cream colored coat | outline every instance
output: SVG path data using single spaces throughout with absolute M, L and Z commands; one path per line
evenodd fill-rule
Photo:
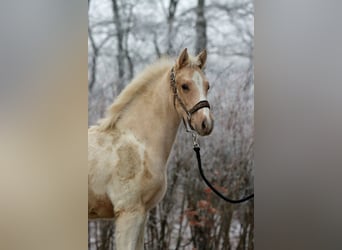
M 137 76 L 119 96 L 110 108 L 107 117 L 88 130 L 88 213 L 89 219 L 102 218 L 115 218 L 115 242 L 117 250 L 143 250 L 144 229 L 148 211 L 160 202 L 167 189 L 166 165 L 180 122 L 180 115 L 185 115 L 177 103 L 175 109 L 173 96 L 170 86 L 170 70 L 174 64 L 169 60 L 163 59 L 146 69 L 141 75 Z M 177 60 L 175 65 L 176 75 L 176 82 L 192 81 L 193 89 L 192 94 L 185 95 L 179 94 L 189 108 L 196 103 L 206 90 L 205 86 L 207 82 L 201 70 L 205 62 L 206 56 L 205 51 L 194 58 L 189 57 L 185 49 Z M 202 134 L 210 133 L 212 128 L 212 118 L 208 110 L 204 109 L 196 112 L 191 122 L 194 127 L 201 128 L 199 124 L 203 119 L 207 119 L 211 125 L 206 131 L 197 131 Z M 194 78 L 194 72 L 202 77 Z

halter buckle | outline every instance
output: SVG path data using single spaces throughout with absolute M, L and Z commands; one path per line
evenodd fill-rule
M 196 133 L 192 131 L 192 136 L 193 144 L 193 148 L 200 148 L 198 141 L 198 137 L 197 133 Z

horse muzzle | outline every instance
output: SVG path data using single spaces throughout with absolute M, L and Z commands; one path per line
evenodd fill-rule
M 212 132 L 214 124 L 214 121 L 211 113 L 209 109 L 210 108 L 203 108 L 194 113 L 190 122 L 191 126 L 199 135 L 204 136 L 208 135 Z

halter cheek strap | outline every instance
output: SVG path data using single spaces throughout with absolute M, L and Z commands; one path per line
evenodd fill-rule
M 170 79 L 171 87 L 173 92 L 174 98 L 174 107 L 177 99 L 180 105 L 187 115 L 187 124 L 183 117 L 182 119 L 184 124 L 184 125 L 187 131 L 189 131 L 188 126 L 189 126 L 191 130 L 195 130 L 194 129 L 191 124 L 191 119 L 192 115 L 200 109 L 205 108 L 209 108 L 210 110 L 210 105 L 208 101 L 204 100 L 199 101 L 198 103 L 193 106 L 190 110 L 187 110 L 187 109 L 184 103 L 179 96 L 176 84 L 174 67 L 172 67 L 170 75 Z

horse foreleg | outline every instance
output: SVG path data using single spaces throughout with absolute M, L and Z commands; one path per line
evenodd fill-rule
M 116 250 L 143 250 L 144 236 L 144 230 L 147 213 L 141 210 L 138 210 L 130 212 L 122 212 L 115 220 L 115 240 Z
M 140 231 L 138 236 L 137 247 L 136 245 L 136 250 L 140 250 L 144 249 L 144 240 L 145 230 L 147 215 L 146 213 L 144 219 L 143 224 L 143 225 L 144 226 L 140 227 Z

